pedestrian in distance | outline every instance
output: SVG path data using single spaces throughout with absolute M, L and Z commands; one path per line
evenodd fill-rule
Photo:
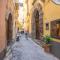
M 28 41 L 28 33 L 26 31 L 25 36 Z
M 16 41 L 17 41 L 21 40 L 19 39 L 20 33 L 19 34 L 19 29 L 18 27 L 17 38 L 16 36 Z

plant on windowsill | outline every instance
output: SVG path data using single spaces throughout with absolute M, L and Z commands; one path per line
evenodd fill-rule
M 51 48 L 52 44 L 50 43 L 52 40 L 50 36 L 45 36 L 43 39 L 44 43 L 43 47 L 45 52 L 50 52 L 51 50 Z

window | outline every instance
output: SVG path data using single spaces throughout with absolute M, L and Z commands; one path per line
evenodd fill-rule
M 60 39 L 60 20 L 55 20 L 57 21 L 52 21 L 51 24 L 51 35 L 52 37 Z
M 49 30 L 49 23 L 46 23 L 46 30 Z

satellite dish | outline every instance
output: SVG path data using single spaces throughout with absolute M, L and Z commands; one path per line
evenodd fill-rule
M 51 0 L 56 4 L 60 4 L 60 0 Z

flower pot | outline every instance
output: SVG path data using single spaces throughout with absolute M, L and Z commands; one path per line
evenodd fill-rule
M 51 48 L 51 44 L 45 44 L 43 47 L 45 52 L 49 53 L 51 50 L 50 46 Z

